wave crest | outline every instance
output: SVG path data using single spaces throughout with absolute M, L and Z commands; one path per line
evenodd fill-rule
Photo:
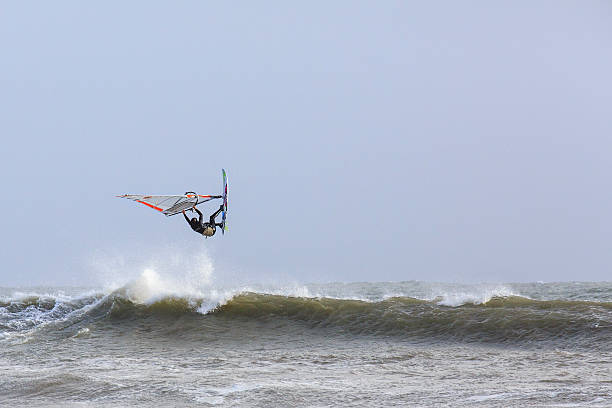
M 380 335 L 422 341 L 437 339 L 460 341 L 495 342 L 585 341 L 592 345 L 598 342 L 609 345 L 612 332 L 612 302 L 572 300 L 537 300 L 513 294 L 486 293 L 481 296 L 463 296 L 461 304 L 444 297 L 425 299 L 401 295 L 374 300 L 313 296 L 300 290 L 293 291 L 296 295 L 287 295 L 287 291 L 279 290 L 275 294 L 246 289 L 234 290 L 183 291 L 158 285 L 148 286 L 151 276 L 144 276 L 144 282 L 131 283 L 106 294 L 98 292 L 75 297 L 29 294 L 0 299 L 0 332 L 4 333 L 42 330 L 46 333 L 59 332 L 68 327 L 71 335 L 88 327 L 87 333 L 97 330 L 112 331 L 133 323 L 148 327 L 147 332 L 159 332 L 160 336 L 168 335 L 166 329 L 171 323 L 175 332 L 195 332 L 204 330 L 221 333 L 229 325 L 236 330 L 255 326 L 262 330 L 275 330 L 280 334 L 297 327 L 355 335 Z

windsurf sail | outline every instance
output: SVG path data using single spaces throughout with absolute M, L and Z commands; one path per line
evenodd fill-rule
M 184 210 L 190 209 L 201 203 L 224 197 L 219 195 L 201 195 L 190 192 L 181 195 L 146 195 L 124 194 L 116 197 L 129 199 L 145 205 L 162 213 L 167 216 L 171 216 L 180 213 Z

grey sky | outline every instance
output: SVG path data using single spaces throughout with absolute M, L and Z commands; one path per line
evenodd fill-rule
M 0 9 L 0 103 L 2 218 L 0 286 L 43 284 L 90 284 L 90 260 L 105 253 L 144 258 L 169 246 L 210 252 L 218 274 L 237 273 L 252 278 L 280 276 L 300 281 L 425 280 L 462 281 L 609 280 L 611 263 L 612 193 L 610 186 L 612 137 L 612 4 L 604 1 L 444 2 L 152 2 L 2 2 Z M 167 218 L 134 203 L 112 197 L 122 193 L 174 194 L 194 189 L 204 193 L 220 191 L 220 167 L 228 169 L 231 185 L 230 234 L 203 241 L 178 217 Z

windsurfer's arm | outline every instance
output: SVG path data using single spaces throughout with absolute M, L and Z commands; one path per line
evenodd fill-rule
M 185 210 L 183 210 L 182 213 L 184 216 L 187 222 L 190 224 L 190 219 L 186 216 L 185 211 Z
M 203 216 L 202 212 L 201 212 L 195 207 L 193 207 L 194 211 L 196 211 L 198 213 L 199 217 L 199 223 L 202 224 L 202 220 Z

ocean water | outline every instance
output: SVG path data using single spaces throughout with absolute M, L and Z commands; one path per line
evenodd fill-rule
M 0 406 L 61 407 L 257 406 L 320 407 L 424 406 L 429 407 L 612 407 L 612 283 L 449 284 L 420 282 L 340 283 L 280 286 L 268 285 L 217 285 L 210 282 L 197 289 L 167 282 L 151 270 L 115 288 L 0 288 Z

